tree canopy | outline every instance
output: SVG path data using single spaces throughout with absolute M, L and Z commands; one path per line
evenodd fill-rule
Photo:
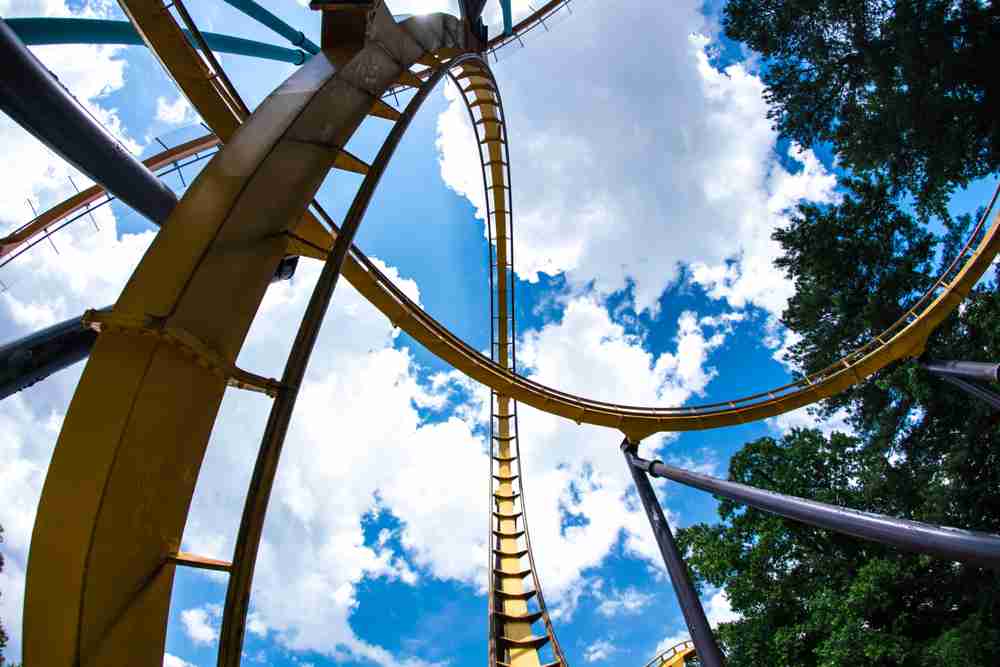
M 845 167 L 861 175 L 884 175 L 897 194 L 905 190 L 916 196 L 920 211 L 946 215 L 946 201 L 954 187 L 1000 170 L 1000 81 L 996 75 L 996 63 L 1000 61 L 1000 13 L 992 0 L 729 0 L 723 22 L 727 37 L 745 43 L 764 58 L 761 70 L 772 120 L 782 135 L 809 147 L 828 141 Z
M 695 581 L 727 590 L 733 609 L 743 618 L 719 629 L 731 666 L 966 665 L 1000 665 L 1000 573 L 896 550 L 792 522 L 722 500 L 719 506 L 720 525 L 699 524 L 679 531 L 678 542 L 687 551 Z M 746 444 L 730 461 L 729 478 L 766 489 L 867 511 L 1000 534 L 1000 419 L 984 404 L 905 360 L 894 364 L 818 408 L 818 416 L 846 408 L 853 433 L 826 436 L 815 430 L 796 430 L 780 438 L 763 438 Z M 796 292 L 783 315 L 783 323 L 802 337 L 791 349 L 791 360 L 805 372 L 825 367 L 896 320 L 925 291 L 954 256 L 972 221 L 970 216 L 957 216 L 936 235 L 900 206 L 886 177 L 847 179 L 843 202 L 834 206 L 801 205 L 788 226 L 774 233 L 784 252 L 778 263 L 795 283 Z M 995 280 L 976 287 L 961 308 L 944 321 L 927 342 L 927 356 L 940 359 L 1000 361 L 1000 298 Z

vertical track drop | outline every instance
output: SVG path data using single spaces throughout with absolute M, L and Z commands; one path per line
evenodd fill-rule
M 490 525 L 489 530 L 490 618 L 489 667 L 538 667 L 543 664 L 567 665 L 553 630 L 536 571 L 528 529 L 518 439 L 517 403 L 511 397 L 492 389 L 490 424 Z M 475 132 L 483 174 L 487 216 L 491 298 L 491 357 L 494 362 L 514 372 L 516 366 L 516 320 L 515 316 L 510 172 L 507 134 L 501 99 L 491 72 L 481 63 L 469 63 L 453 74 L 453 80 L 462 92 Z M 543 663 L 540 649 L 549 645 L 554 660 Z

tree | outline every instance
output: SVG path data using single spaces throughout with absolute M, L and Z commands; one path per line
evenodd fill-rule
M 1000 579 L 994 573 L 929 557 L 904 554 L 887 547 L 809 527 L 722 500 L 718 511 L 725 523 L 714 525 L 699 524 L 678 532 L 678 542 L 691 553 L 689 560 L 698 581 L 726 588 L 733 609 L 743 614 L 743 620 L 721 626 L 719 634 L 732 667 L 759 665 L 798 667 L 846 665 L 973 666 L 1000 664 L 1000 631 L 994 622 L 1000 612 Z M 747 444 L 730 462 L 730 477 L 738 482 L 855 508 L 931 521 L 958 518 L 930 498 L 934 493 L 948 493 L 944 474 L 925 481 L 918 466 L 894 464 L 858 439 L 836 433 L 828 439 L 816 430 L 796 430 L 779 440 L 763 438 Z M 911 483 L 927 483 L 918 493 L 899 493 Z
M 0 624 L 0 667 L 2 667 L 5 663 L 5 659 L 3 655 L 3 651 L 7 643 L 7 635 L 3 628 L 2 624 Z M 0 553 L 0 572 L 3 572 L 4 561 L 2 553 Z M 0 543 L 3 543 L 3 529 L 0 525 Z
M 934 212 L 946 218 L 946 201 L 953 188 L 1000 170 L 1000 81 L 995 73 L 1000 57 L 1000 13 L 991 0 L 729 0 L 723 22 L 727 37 L 744 42 L 763 56 L 762 76 L 771 117 L 781 135 L 807 146 L 830 142 L 845 167 L 860 175 L 885 175 L 896 194 L 909 190 L 916 197 L 921 213 Z
M 914 555 L 802 525 L 723 501 L 719 506 L 720 525 L 701 524 L 679 531 L 678 541 L 689 553 L 694 580 L 726 589 L 741 620 L 719 630 L 733 667 L 744 665 L 1000 665 L 1000 574 L 977 567 Z M 765 438 L 746 444 L 730 462 L 729 478 L 774 491 L 900 517 L 1000 534 L 1000 426 L 988 407 L 903 359 L 822 405 L 819 414 L 847 408 L 854 434 L 825 437 L 816 431 L 795 431 L 780 439 Z M 935 235 L 901 208 L 886 177 L 848 179 L 844 200 L 836 206 L 801 206 L 787 227 L 774 233 L 784 252 L 778 263 L 795 283 L 796 292 L 783 315 L 783 324 L 803 337 L 791 350 L 792 360 L 806 372 L 825 367 L 896 320 L 931 284 L 955 254 L 972 221 L 969 215 L 946 221 L 943 233 Z M 931 358 L 1000 361 L 1000 299 L 995 281 L 975 288 L 962 308 L 944 321 L 926 343 Z

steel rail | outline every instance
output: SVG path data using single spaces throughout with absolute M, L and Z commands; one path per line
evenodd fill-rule
M 234 567 L 229 580 L 220 637 L 219 667 L 239 667 L 254 571 L 268 505 L 281 453 L 301 384 L 348 252 L 383 174 L 413 118 L 420 109 L 428 96 L 447 72 L 449 65 L 441 67 L 423 84 L 394 125 L 379 151 L 354 198 L 332 249 L 315 286 L 288 357 L 281 381 L 281 389 L 271 409 L 256 461 L 241 521 L 233 558 Z M 453 59 L 454 66 L 472 60 L 480 60 L 478 55 L 470 54 Z
M 139 34 L 130 22 L 104 19 L 49 17 L 4 19 L 27 45 L 98 44 L 146 45 Z M 301 65 L 309 56 L 306 52 L 223 34 L 203 33 L 208 47 L 215 51 Z M 190 32 L 185 32 L 188 39 L 194 39 Z
M 35 236 L 44 232 L 46 228 L 55 225 L 65 218 L 95 202 L 107 193 L 101 185 L 95 184 L 54 206 L 19 228 L 4 237 L 0 238 L 0 258 L 12 253 Z M 219 145 L 220 141 L 215 134 L 207 134 L 161 152 L 143 161 L 144 165 L 152 171 L 156 171 L 168 165 Z
M 647 662 L 643 667 L 683 667 L 685 658 L 696 655 L 693 642 L 688 640 L 677 643 L 677 644 L 663 651 Z
M 344 276 L 387 317 L 431 351 L 473 379 L 540 410 L 583 423 L 618 429 L 635 442 L 655 432 L 701 430 L 746 423 L 778 415 L 829 397 L 858 383 L 894 361 L 920 355 L 931 331 L 952 312 L 983 275 L 1000 248 L 1000 214 L 987 230 L 986 223 L 997 198 L 998 187 L 988 208 L 980 218 L 960 252 L 929 290 L 892 325 L 830 366 L 776 388 L 725 401 L 694 406 L 654 407 L 622 405 L 581 397 L 534 382 L 497 365 L 459 339 L 399 291 L 354 247 L 344 267 Z M 300 245 L 299 253 L 323 259 L 330 245 Z M 191 50 L 177 30 L 181 47 Z M 196 104 L 200 113 L 207 118 L 206 112 Z M 972 244 L 981 236 L 975 251 Z M 139 0 L 124 0 L 125 5 Z
M 864 380 L 888 364 L 906 357 L 918 357 L 930 332 L 952 312 L 984 274 L 1000 249 L 1000 213 L 987 230 L 987 209 L 961 251 L 934 286 L 885 331 L 873 337 L 868 343 L 826 368 L 777 388 L 726 401 L 696 406 L 662 407 L 628 406 L 593 400 L 554 389 L 516 374 L 497 365 L 457 337 L 399 290 L 359 249 L 353 246 L 342 271 L 350 283 L 391 321 L 432 352 L 473 379 L 540 410 L 583 423 L 618 429 L 635 441 L 657 432 L 702 430 L 750 422 L 780 414 L 822 400 Z M 329 246 L 305 243 L 299 246 L 300 254 L 325 259 Z M 971 244 L 981 233 L 982 238 L 974 252 Z
M 487 42 L 485 50 L 492 53 L 512 42 L 540 25 L 544 25 L 544 19 L 558 11 L 564 5 L 569 6 L 571 0 L 550 0 L 539 8 L 514 25 L 510 33 L 501 33 Z
M 31 545 L 25 594 L 24 653 L 26 662 L 48 665 L 151 664 L 161 659 L 175 567 L 194 560 L 176 558 L 194 486 L 228 378 L 241 377 L 246 384 L 275 393 L 281 385 L 233 366 L 275 268 L 284 256 L 291 233 L 345 143 L 370 113 L 371 100 L 430 49 L 462 47 L 456 19 L 440 15 L 422 16 L 397 26 L 385 12 L 378 12 L 379 43 L 367 42 L 356 56 L 371 67 L 335 67 L 324 52 L 311 59 L 266 100 L 196 178 L 138 266 L 110 315 L 101 318 L 101 333 L 64 420 L 40 500 Z M 78 519 L 68 524 L 62 519 L 71 514 Z
M 498 662 L 514 666 L 540 662 L 537 646 L 519 646 L 508 641 L 538 642 L 530 627 L 537 620 L 542 620 L 547 640 L 558 663 L 565 666 L 567 662 L 554 631 L 533 555 L 520 452 L 517 402 L 491 390 L 489 438 L 490 490 L 489 555 L 489 666 L 495 667 Z M 460 92 L 477 142 L 486 211 L 487 251 L 490 291 L 490 353 L 492 360 L 516 373 L 516 315 L 510 159 L 505 115 L 499 89 L 487 63 L 475 60 L 456 74 L 450 71 L 449 76 Z M 533 620 L 526 601 L 512 597 L 498 599 L 499 594 L 526 592 L 522 574 L 529 572 L 540 618 Z M 510 491 L 502 493 L 493 485 L 494 475 L 507 475 L 512 479 L 501 481 Z M 523 532 L 522 538 L 498 536 L 495 531 L 504 532 L 503 522 L 510 522 L 509 532 Z M 521 560 L 528 558 L 527 570 L 522 569 Z M 503 651 L 511 655 L 502 659 L 498 654 Z M 518 539 L 524 539 L 524 550 L 517 543 Z M 520 531 L 516 526 L 519 515 L 521 523 Z M 499 463 L 499 470 L 494 470 L 494 462 Z
M 117 199 L 105 191 L 99 201 L 87 204 L 82 210 L 78 209 L 67 217 L 61 218 L 54 224 L 45 228 L 43 234 L 37 234 L 18 246 L 18 248 L 7 255 L 3 255 L 0 261 L 0 269 L 14 261 L 32 248 L 46 240 L 51 241 L 55 234 L 85 216 L 92 216 L 93 212 Z M 168 169 L 161 171 L 156 174 L 161 179 L 175 173 L 181 172 L 183 168 L 211 157 L 215 153 L 199 154 L 185 162 L 174 162 Z
M 936 525 L 847 508 L 761 489 L 741 483 L 721 479 L 671 466 L 657 460 L 645 460 L 633 455 L 625 454 L 636 474 L 648 474 L 667 479 L 773 514 L 813 526 L 876 542 L 911 552 L 926 554 L 950 560 L 968 562 L 1000 571 L 1000 535 Z

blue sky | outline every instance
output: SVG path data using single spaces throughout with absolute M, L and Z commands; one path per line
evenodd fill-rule
M 828 153 L 814 154 L 778 140 L 769 126 L 752 55 L 718 36 L 718 2 L 618 3 L 576 0 L 571 14 L 496 65 L 510 127 L 514 197 L 520 370 L 554 387 L 622 403 L 665 404 L 711 402 L 782 384 L 790 371 L 774 358 L 790 339 L 776 322 L 792 287 L 771 264 L 778 251 L 769 237 L 798 200 L 835 201 L 836 181 Z M 385 321 L 346 284 L 339 286 L 297 409 L 269 513 L 255 583 L 245 662 L 281 665 L 479 665 L 486 659 L 485 538 L 487 494 L 482 392 Z M 620 433 L 569 424 L 522 407 L 521 428 L 527 502 L 539 572 L 563 648 L 572 664 L 637 665 L 684 634 L 683 623 L 617 449 Z M 477 348 L 487 348 L 489 300 L 480 177 L 465 111 L 447 90 L 430 98 L 402 143 L 357 238 L 428 311 Z M 117 202 L 96 212 L 100 232 L 82 222 L 57 236 L 58 255 L 42 245 L 0 273 L 0 342 L 113 301 L 155 232 L 150 225 Z M 73 46 L 37 48 L 38 56 L 131 150 L 146 155 L 195 135 L 197 118 L 146 49 Z M 34 510 L 61 421 L 83 366 L 79 364 L 0 405 L 0 522 L 5 528 L 7 569 L 0 577 L 0 616 L 12 637 L 9 656 L 19 656 L 24 567 Z M 227 395 L 201 472 L 183 548 L 228 560 L 255 449 L 269 406 L 267 400 L 233 391 Z M 15 227 L 30 218 L 26 199 L 45 209 L 87 181 L 2 116 L 0 138 L 19 159 L 0 165 L 0 228 Z M 224 585 L 222 577 L 180 571 L 174 588 L 165 665 L 213 665 Z M 277 377 L 319 268 L 303 261 L 293 281 L 271 287 L 239 360 L 241 367 Z M 729 457 L 746 441 L 814 421 L 802 411 L 764 423 L 651 439 L 644 446 L 681 465 L 724 475 Z M 252 108 L 294 70 L 290 65 L 223 55 L 229 76 Z M 221 2 L 188 3 L 201 28 L 284 45 L 281 39 Z M 0 0 L 4 17 L 70 14 L 122 18 L 116 4 L 102 1 Z M 674 486 L 659 488 L 674 525 L 715 519 L 712 498 Z M 342 219 L 361 177 L 334 172 L 318 196 L 336 220 Z M 318 42 L 318 15 L 297 2 L 262 2 Z M 370 160 L 390 125 L 370 118 L 347 148 Z M 732 619 L 724 591 L 704 591 L 711 620 Z M 448 1 L 395 0 L 389 6 L 398 13 L 448 8 Z M 956 196 L 956 211 L 974 208 L 991 184 L 980 184 Z M 166 181 L 180 193 L 183 187 L 176 174 Z M 183 172 L 189 184 L 199 167 Z

